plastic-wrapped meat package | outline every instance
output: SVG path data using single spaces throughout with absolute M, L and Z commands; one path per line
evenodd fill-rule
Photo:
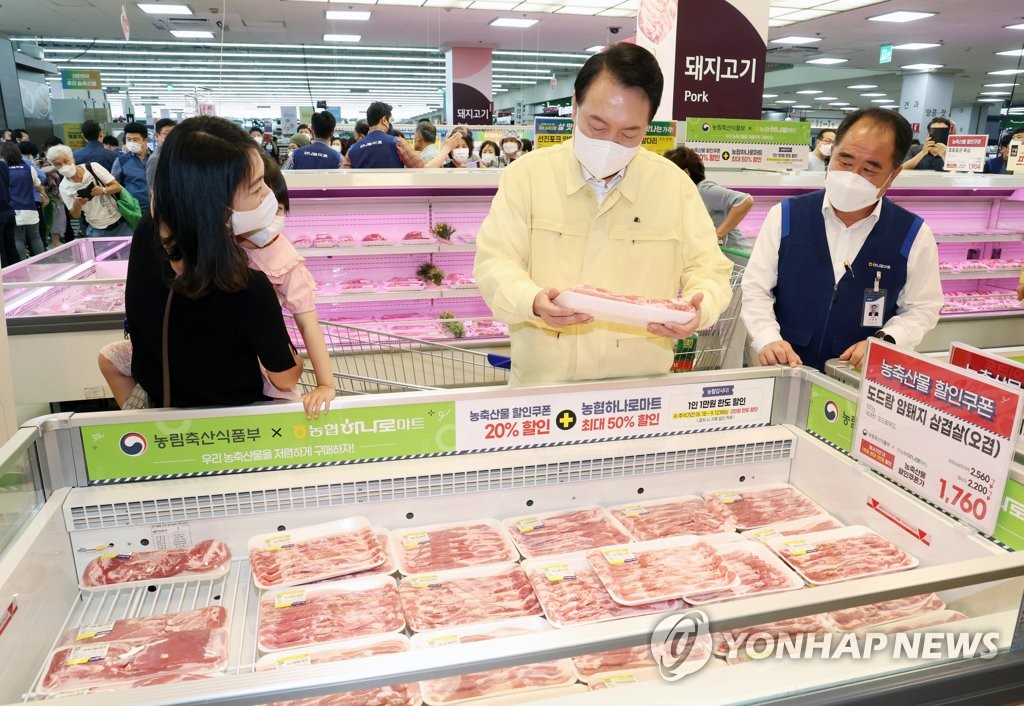
M 478 319 L 470 321 L 467 327 L 467 337 L 474 338 L 495 338 L 506 337 L 508 334 L 508 328 L 506 324 L 490 319 Z
M 369 576 L 364 578 L 318 584 L 302 588 L 266 591 L 260 599 L 258 627 L 258 644 L 261 651 L 267 652 L 338 641 L 375 634 L 401 631 L 406 626 L 395 579 L 389 576 Z
M 333 235 L 328 233 L 317 233 L 314 239 L 313 246 L 319 248 L 331 248 L 335 246 L 335 239 Z
M 384 563 L 386 554 L 370 522 L 365 517 L 354 517 L 336 521 L 293 529 L 288 531 L 254 536 L 247 543 L 254 582 L 258 588 L 264 589 L 303 584 L 371 569 Z
M 522 568 L 517 565 L 493 565 L 489 566 L 453 570 L 436 574 L 417 575 L 404 578 L 399 582 L 399 590 L 407 623 L 412 630 L 419 632 L 453 626 L 490 622 L 512 618 L 542 615 L 542 610 L 531 584 Z
M 377 284 L 373 279 L 359 278 L 341 281 L 341 283 L 336 285 L 336 289 L 341 292 L 372 291 L 376 289 Z
M 700 535 L 729 532 L 735 529 L 729 522 L 729 515 L 717 504 L 711 503 L 700 496 L 682 496 L 676 498 L 617 506 L 609 509 L 613 517 L 622 524 L 634 539 L 643 541 L 682 535 Z
M 738 489 L 723 490 L 704 494 L 705 498 L 711 503 L 719 506 L 737 529 L 742 530 L 754 529 L 771 524 L 804 518 L 816 514 L 827 514 L 824 510 L 796 488 L 787 484 L 775 484 Z
M 805 518 L 786 522 L 776 523 L 754 530 L 748 530 L 741 533 L 744 538 L 753 539 L 764 542 L 782 536 L 790 536 L 824 531 L 841 528 L 845 526 L 838 520 L 830 515 L 812 515 Z
M 384 289 L 388 291 L 397 291 L 420 290 L 426 289 L 426 283 L 415 277 L 393 277 L 383 282 Z
M 739 577 L 739 585 L 729 589 L 700 594 L 687 594 L 684 598 L 689 604 L 698 605 L 744 597 L 756 594 L 776 593 L 804 588 L 804 581 L 764 545 L 754 541 L 738 541 L 719 546 L 719 550 L 730 568 Z
M 365 245 L 386 245 L 390 243 L 383 235 L 376 233 L 372 233 L 362 237 L 361 242 Z
M 747 656 L 748 647 L 753 650 L 765 648 L 765 638 L 769 636 L 777 642 L 784 639 L 796 640 L 798 635 L 821 635 L 833 631 L 826 614 L 815 614 L 738 629 L 725 633 L 718 632 L 712 633 L 713 648 L 715 655 L 724 656 L 731 662 L 744 661 Z
M 94 624 L 71 628 L 59 638 L 57 645 L 61 647 L 124 640 L 149 640 L 171 632 L 210 630 L 223 627 L 227 624 L 227 610 L 220 606 L 211 606 L 198 609 L 175 613 L 170 613 L 138 618 L 122 619 L 102 624 Z
M 398 570 L 392 553 L 387 530 L 382 528 L 374 528 L 374 532 L 381 545 L 385 558 L 383 563 L 375 567 L 354 573 L 341 576 L 336 579 L 326 579 L 323 581 L 355 579 L 367 576 L 395 574 Z
M 555 304 L 583 313 L 589 314 L 598 320 L 644 327 L 653 322 L 686 324 L 694 317 L 695 311 L 689 303 L 680 299 L 661 299 L 637 295 L 625 294 L 589 285 L 580 285 L 561 291 L 554 301 Z
M 409 529 L 391 531 L 392 550 L 401 573 L 407 576 L 463 567 L 515 562 L 519 559 L 519 555 L 502 526 L 495 521 L 487 519 L 460 523 L 449 523 Z
M 470 275 L 458 273 L 449 273 L 443 280 L 444 284 L 453 288 L 470 288 L 475 287 L 477 283 L 474 277 Z
M 737 584 L 738 579 L 717 548 L 708 542 L 691 538 L 672 538 L 588 551 L 586 556 L 588 561 L 614 600 L 625 605 L 636 605 L 728 588 Z
M 919 630 L 938 626 L 967 619 L 966 615 L 960 612 L 951 610 L 938 610 L 889 623 L 872 628 L 871 632 L 880 632 L 890 634 Z
M 353 640 L 339 645 L 310 648 L 297 651 L 281 652 L 266 655 L 257 662 L 256 669 L 260 671 L 339 662 L 376 656 L 409 652 L 409 639 L 403 635 L 388 635 Z M 335 694 L 277 702 L 270 706 L 418 706 L 422 702 L 418 682 Z
M 628 542 L 631 538 L 618 523 L 614 521 L 603 507 L 589 507 L 506 519 L 503 523 L 520 552 L 526 558 L 546 555 L 566 553 Z
M 293 246 L 297 249 L 307 249 L 313 247 L 314 237 L 309 235 L 298 235 L 291 239 Z
M 854 631 L 900 620 L 922 614 L 946 609 L 945 603 L 936 593 L 925 594 L 875 603 L 832 612 L 828 614 L 828 618 L 836 629 L 843 632 Z
M 423 700 L 430 705 L 451 704 L 478 698 L 572 684 L 575 680 L 571 662 L 568 658 L 554 661 L 502 668 L 475 673 L 424 681 L 420 683 Z M 544 632 L 553 629 L 540 618 L 522 618 L 476 626 L 421 633 L 413 636 L 412 641 L 414 649 L 425 649 L 448 645 L 469 643 L 527 634 L 536 634 L 538 640 L 543 640 Z
M 829 584 L 866 576 L 893 572 L 913 568 L 918 564 L 918 560 L 869 528 L 853 526 L 829 531 L 771 539 L 767 541 L 768 546 L 811 584 Z
M 534 588 L 548 621 L 555 627 L 576 624 L 583 624 L 681 609 L 684 604 L 676 599 L 631 606 L 626 606 L 614 601 L 588 562 L 584 552 L 574 554 L 545 557 L 523 561 L 523 567 Z
M 217 540 L 206 540 L 187 548 L 137 552 L 129 554 L 105 554 L 90 561 L 83 573 L 81 588 L 88 589 L 116 585 L 145 583 L 161 579 L 210 579 L 222 576 L 228 571 L 231 555 L 227 545 Z
M 404 243 L 417 242 L 432 242 L 433 238 L 424 234 L 422 231 L 410 231 L 405 234 L 402 239 Z
M 595 677 L 601 674 L 626 670 L 641 670 L 656 667 L 658 658 L 668 653 L 668 648 L 665 644 L 654 647 L 645 644 L 633 647 L 573 657 L 572 661 L 578 678 L 585 683 L 592 683 Z M 693 671 L 700 669 L 710 657 L 712 646 L 711 636 L 706 634 L 699 636 L 690 636 L 686 644 L 676 646 L 674 653 L 681 656 L 683 648 L 687 650 L 685 658 L 681 661 Z
M 113 685 L 139 685 L 140 681 L 166 676 L 179 676 L 189 674 L 207 674 L 223 670 L 226 665 L 228 653 L 228 631 L 223 629 L 172 632 L 151 639 L 106 641 L 87 645 L 61 647 L 53 652 L 37 689 L 42 695 L 82 689 L 103 688 Z
M 334 236 L 334 245 L 343 247 L 346 246 L 351 246 L 355 243 L 355 239 L 352 235 L 346 234 L 342 234 Z

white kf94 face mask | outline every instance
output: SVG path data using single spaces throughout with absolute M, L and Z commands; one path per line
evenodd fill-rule
M 248 242 L 260 248 L 265 246 L 278 235 L 282 232 L 285 219 L 283 214 L 278 214 L 273 218 L 268 226 L 253 233 L 246 238 Z
M 870 206 L 877 202 L 880 197 L 880 193 L 885 186 L 877 187 L 865 178 L 854 172 L 835 169 L 830 169 L 826 172 L 825 185 L 825 195 L 831 205 L 837 210 L 845 212 L 854 212 Z M 886 179 L 886 184 L 891 177 Z
M 243 211 L 232 211 L 230 224 L 234 234 L 238 236 L 268 228 L 277 214 L 278 204 L 273 191 L 268 190 L 267 194 L 261 202 L 255 209 Z
M 822 155 L 826 156 L 826 157 L 830 156 L 832 150 L 833 144 L 831 143 L 824 143 L 820 145 L 819 149 Z
M 573 129 L 573 146 L 575 155 L 584 168 L 596 178 L 606 178 L 620 171 L 627 166 L 639 149 L 639 144 L 635 147 L 625 147 L 612 141 L 601 140 L 588 137 L 576 125 Z

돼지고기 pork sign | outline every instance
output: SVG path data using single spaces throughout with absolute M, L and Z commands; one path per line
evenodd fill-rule
M 1021 391 L 941 362 L 926 359 L 880 341 L 870 340 L 864 364 L 864 379 L 860 389 L 859 406 L 852 454 L 883 474 L 965 522 L 989 534 L 993 532 L 1009 472 L 1021 416 Z

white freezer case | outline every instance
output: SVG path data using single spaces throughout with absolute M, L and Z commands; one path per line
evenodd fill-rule
M 554 630 L 539 645 L 530 638 L 515 638 L 268 673 L 255 673 L 257 598 L 244 550 L 249 536 L 354 515 L 366 515 L 375 525 L 393 529 L 484 517 L 502 518 L 596 504 L 608 505 L 788 480 L 845 523 L 869 526 L 921 561 L 918 570 L 705 607 L 712 629 L 723 630 L 936 590 L 948 604 L 971 618 L 956 629 L 999 633 L 1000 648 L 1008 647 L 1016 625 L 1024 580 L 1024 556 L 1013 553 L 917 499 L 802 430 L 800 418 L 810 381 L 835 385 L 822 376 L 803 370 L 722 371 L 656 381 L 666 386 L 768 377 L 775 382 L 773 424 L 756 428 L 708 432 L 255 473 L 57 489 L 0 562 L 0 610 L 14 600 L 18 609 L 0 637 L 0 702 L 18 702 L 32 694 L 54 641 L 68 627 L 218 604 L 228 609 L 231 638 L 227 675 L 211 680 L 116 692 L 117 704 L 249 704 L 447 675 L 646 643 L 660 615 Z M 947 680 L 973 669 L 990 676 L 1019 655 L 1004 652 L 990 660 L 962 660 L 951 664 L 928 662 L 775 660 L 703 670 L 684 679 L 686 695 L 703 704 L 756 703 L 800 692 L 820 703 L 851 696 L 873 684 L 910 689 L 924 672 L 935 675 L 938 693 L 954 693 Z M 102 544 L 129 551 L 149 544 L 156 523 L 182 523 L 195 541 L 212 536 L 228 542 L 235 558 L 227 576 L 212 583 L 185 581 L 146 588 L 79 592 L 81 570 Z M 103 423 L 184 419 L 179 410 L 129 414 L 52 415 L 25 432 L 40 442 L 21 450 L 38 454 L 51 485 L 82 470 L 82 427 Z M 530 702 L 568 704 L 677 703 L 679 686 L 655 680 L 620 690 L 574 695 L 534 692 Z M 336 400 L 333 415 L 353 405 L 481 399 L 499 402 L 527 391 L 468 390 L 375 396 L 372 401 Z M 927 545 L 868 508 L 868 498 L 879 501 L 932 538 Z M 614 391 L 652 384 L 650 380 L 573 386 L 570 391 Z M 110 693 L 68 697 L 68 704 L 108 704 Z M 241 419 L 268 412 L 264 407 L 229 409 Z M 223 414 L 225 410 L 193 411 L 192 416 Z

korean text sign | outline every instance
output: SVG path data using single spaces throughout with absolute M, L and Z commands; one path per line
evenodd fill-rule
M 705 164 L 720 167 L 746 167 L 771 170 L 804 169 L 806 165 L 810 139 L 810 124 L 804 122 L 726 119 L 716 118 L 687 118 L 686 124 L 685 144 L 699 154 Z
M 571 138 L 573 133 L 573 120 L 568 117 L 535 117 L 535 146 L 540 148 L 559 144 Z M 674 149 L 676 138 L 676 124 L 672 121 L 655 121 L 650 123 L 641 144 L 643 148 L 661 155 L 666 151 Z
M 986 160 L 986 152 L 988 141 L 988 135 L 949 135 L 947 142 L 947 148 L 944 160 L 944 170 L 949 171 L 974 172 L 983 172 Z
M 899 484 L 919 494 L 951 514 L 989 534 L 993 533 L 1008 474 L 1021 417 L 1021 391 L 946 364 L 922 358 L 880 341 L 870 340 L 859 400 L 853 454 Z

